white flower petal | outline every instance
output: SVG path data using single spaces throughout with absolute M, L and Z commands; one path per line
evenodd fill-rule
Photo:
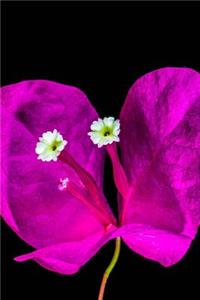
M 54 138 L 56 138 L 59 134 L 57 130 L 55 129 L 54 128 L 53 133 Z
M 98 132 L 91 132 L 90 136 L 92 141 L 93 141 L 94 145 L 95 144 L 99 143 L 102 137 Z
M 117 136 L 113 136 L 113 141 L 118 142 L 120 141 L 120 138 Z
M 104 125 L 103 120 L 99 118 L 98 121 L 95 121 L 91 124 L 90 129 L 93 131 L 99 131 L 103 129 Z
M 45 133 L 43 133 L 42 138 L 46 143 L 51 144 L 54 140 L 55 139 L 54 134 L 51 134 L 53 133 L 49 131 Z
M 120 129 L 114 129 L 113 131 L 113 135 L 118 136 L 120 132 Z
M 44 150 L 45 152 L 46 146 L 47 145 L 42 142 L 38 142 L 36 145 L 35 153 L 36 152 L 37 154 L 41 154 Z
M 120 127 L 120 120 L 115 120 L 115 122 L 113 124 L 113 130 L 118 130 Z
M 104 117 L 103 121 L 105 126 L 112 128 L 110 127 L 112 127 L 114 122 L 114 118 L 112 117 Z

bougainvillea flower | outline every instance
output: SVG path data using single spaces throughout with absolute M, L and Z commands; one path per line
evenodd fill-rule
M 34 260 L 46 268 L 64 274 L 76 273 L 109 239 L 120 237 L 134 251 L 165 266 L 173 265 L 181 259 L 191 244 L 200 223 L 200 175 L 199 168 L 200 146 L 200 75 L 195 71 L 185 68 L 166 68 L 149 73 L 142 77 L 131 87 L 120 115 L 121 132 L 120 137 L 121 163 L 118 156 L 117 145 L 119 127 L 111 117 L 106 119 L 106 132 L 94 122 L 99 120 L 96 112 L 83 93 L 79 89 L 43 80 L 27 81 L 2 88 L 2 115 L 3 119 L 2 142 L 2 178 L 3 182 L 2 205 L 2 215 L 6 222 L 21 238 L 34 247 L 36 251 L 17 257 L 16 261 Z M 105 147 L 108 151 L 113 164 L 114 179 L 119 192 L 119 222 L 117 222 L 103 194 L 102 186 Z M 37 159 L 35 148 L 39 138 L 46 132 L 54 132 L 55 128 L 67 142 L 61 153 L 56 154 L 57 161 L 44 162 Z M 87 133 L 100 130 L 101 136 Z M 114 135 L 113 144 L 108 138 L 109 133 Z M 105 132 L 106 142 L 101 138 Z M 97 147 L 99 141 L 101 149 Z

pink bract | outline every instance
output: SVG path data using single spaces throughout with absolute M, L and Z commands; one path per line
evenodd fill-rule
M 120 213 L 123 224 L 132 224 L 134 230 L 124 237 L 124 241 L 135 251 L 148 258 L 158 261 L 165 266 L 169 266 L 180 260 L 187 250 L 197 231 L 200 220 L 200 75 L 196 71 L 185 68 L 165 68 L 150 73 L 139 79 L 130 89 L 120 115 L 121 125 L 121 140 L 120 144 L 122 156 L 122 163 L 125 169 L 130 185 L 129 197 L 120 200 L 123 202 L 123 209 Z
M 125 186 L 128 193 L 118 194 L 120 225 L 116 226 L 116 221 L 103 194 L 102 187 L 103 182 L 104 150 L 93 145 L 87 134 L 91 124 L 98 116 L 96 112 L 84 94 L 76 88 L 48 81 L 40 80 L 27 81 L 7 86 L 1 89 L 2 103 L 2 215 L 6 222 L 22 239 L 35 248 L 33 252 L 16 258 L 17 262 L 32 259 L 47 269 L 64 274 L 71 274 L 76 272 L 110 239 L 120 236 L 128 246 L 136 252 L 165 266 L 173 265 L 181 259 L 188 249 L 197 231 L 200 221 L 200 101 L 200 75 L 195 71 L 185 68 L 165 68 L 150 73 L 142 77 L 131 87 L 120 115 L 121 128 L 120 141 L 122 163 L 128 182 Z M 82 187 L 82 182 L 73 168 L 61 162 L 45 163 L 37 160 L 35 146 L 39 136 L 44 132 L 56 128 L 68 142 L 66 149 L 82 168 L 92 176 L 100 196 L 95 204 L 96 209 L 104 216 L 104 220 L 68 192 L 61 192 L 58 188 L 59 179 L 69 177 Z M 88 204 L 94 201 L 88 193 Z M 115 176 L 120 171 L 116 168 Z
M 104 154 L 104 150 L 99 151 L 87 137 L 91 122 L 98 117 L 97 114 L 85 95 L 78 89 L 49 81 L 38 80 L 34 81 L 27 81 L 15 84 L 2 88 L 2 130 L 2 178 L 3 182 L 2 203 L 2 216 L 10 227 L 25 241 L 38 250 L 27 256 L 16 258 L 19 261 L 26 258 L 32 258 L 48 269 L 65 274 L 73 273 L 99 249 L 107 238 L 107 232 L 104 225 L 85 205 L 67 192 L 61 192 L 58 188 L 60 178 L 68 177 L 79 185 L 80 181 L 75 171 L 65 164 L 52 162 L 46 163 L 38 160 L 35 151 L 35 147 L 39 137 L 44 132 L 56 128 L 68 142 L 67 149 L 80 165 L 92 175 L 101 191 L 102 189 Z M 106 205 L 102 197 L 102 207 Z M 112 213 L 107 209 L 109 214 Z

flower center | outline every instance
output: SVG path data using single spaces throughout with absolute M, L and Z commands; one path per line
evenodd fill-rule
M 110 134 L 110 133 L 107 129 L 104 134 L 104 136 L 109 136 Z
M 55 140 L 50 147 L 51 149 L 49 150 L 56 151 L 57 150 L 62 143 L 63 142 L 57 141 Z

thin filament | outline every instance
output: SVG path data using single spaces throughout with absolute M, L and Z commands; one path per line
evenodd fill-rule
M 101 192 L 92 176 L 84 169 L 80 166 L 78 162 L 76 162 L 74 158 L 70 155 L 70 153 L 65 150 L 60 156 L 60 160 L 65 163 L 69 165 L 76 172 L 84 186 L 85 186 L 86 191 L 90 194 L 90 197 L 94 200 L 95 204 L 92 205 L 96 212 L 98 211 L 98 215 L 101 215 L 101 218 L 104 214 L 104 220 L 107 219 L 107 224 L 113 223 L 111 224 L 115 225 L 116 224 L 116 220 L 114 216 L 107 206 L 106 207 L 106 203 L 103 198 L 103 194 Z M 78 197 L 81 201 L 81 198 L 85 200 L 87 198 L 83 198 L 79 192 L 79 195 L 79 197 L 77 192 Z M 75 194 L 75 185 L 74 184 L 74 190 L 72 187 L 71 194 L 73 189 Z M 86 201 L 88 202 L 89 196 Z M 91 208 L 91 204 L 89 204 L 90 206 Z
M 109 222 L 107 216 L 98 208 L 93 205 L 92 205 L 90 201 L 88 201 L 88 196 L 84 190 L 76 184 L 70 180 L 67 185 L 67 191 L 70 192 L 71 195 L 78 199 L 90 209 L 97 217 L 101 219 L 102 222 L 106 225 L 108 225 Z
M 99 201 L 99 196 L 98 198 L 99 191 L 94 180 L 90 174 L 79 165 L 69 153 L 70 152 L 64 151 L 65 152 L 61 154 L 60 159 L 64 162 L 66 163 L 74 169 L 78 175 L 82 182 L 85 186 L 87 189 L 88 187 L 92 195 L 94 195 L 98 203 Z

